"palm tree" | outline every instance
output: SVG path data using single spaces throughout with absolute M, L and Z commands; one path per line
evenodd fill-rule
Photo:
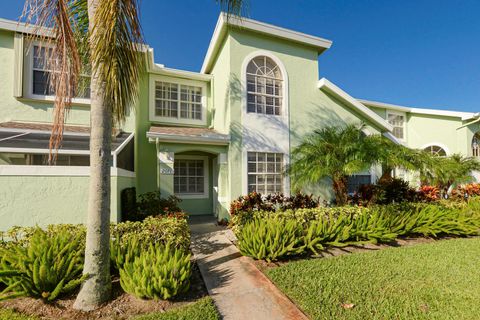
M 144 67 L 144 58 L 141 53 L 143 40 L 138 13 L 138 0 L 26 0 L 24 14 L 26 21 L 37 25 L 36 36 L 53 47 L 48 53 L 47 63 L 51 71 L 50 84 L 56 95 L 54 105 L 54 121 L 50 143 L 51 155 L 51 162 L 55 162 L 56 154 L 62 140 L 63 128 L 68 110 L 77 90 L 83 62 L 87 62 L 87 69 L 91 70 L 90 145 L 90 178 L 84 274 L 88 274 L 73 307 L 82 310 L 92 310 L 110 298 L 111 284 L 109 267 L 110 179 L 112 126 L 122 124 L 131 106 L 135 104 L 138 94 L 139 80 Z M 230 14 L 240 14 L 244 0 L 216 0 Z
M 469 182 L 473 179 L 472 175 L 472 171 L 476 171 L 480 170 L 480 164 L 474 157 L 465 157 L 459 154 L 454 154 L 447 157 L 431 156 L 431 165 L 420 171 L 421 180 L 425 183 L 437 186 L 443 192 L 447 192 L 451 187 L 462 183 Z
M 363 130 L 365 126 L 362 124 L 350 124 L 343 126 L 330 126 L 316 131 L 305 139 L 300 145 L 293 150 L 292 155 L 292 163 L 288 170 L 293 182 L 294 188 L 299 189 L 305 185 L 318 183 L 325 178 L 331 178 L 337 204 L 342 205 L 347 202 L 347 191 L 348 177 L 353 174 L 369 169 L 374 163 L 378 162 L 379 145 L 379 141 L 377 137 L 364 134 Z

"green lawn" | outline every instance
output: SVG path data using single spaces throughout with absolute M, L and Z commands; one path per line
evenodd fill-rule
M 211 298 L 207 297 L 208 298 L 203 298 L 196 302 L 190 305 L 176 309 L 170 310 L 164 313 L 154 313 L 134 318 L 136 320 L 219 320 L 220 318 Z
M 338 257 L 292 262 L 280 267 L 267 270 L 267 275 L 312 319 L 476 319 L 480 319 L 480 238 L 447 240 L 413 246 L 350 254 Z M 354 308 L 344 308 L 345 304 L 354 304 Z

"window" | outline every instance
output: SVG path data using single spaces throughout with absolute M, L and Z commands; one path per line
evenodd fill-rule
M 360 186 L 365 185 L 367 185 L 371 183 L 371 175 L 363 174 L 365 175 L 355 175 L 349 176 L 347 185 L 348 193 L 352 194 L 358 191 Z
M 281 71 L 276 63 L 271 58 L 264 56 L 258 56 L 250 61 L 247 67 L 246 73 L 247 81 L 247 112 L 274 115 L 281 115 L 282 103 L 283 80 Z
M 48 165 L 49 154 L 36 154 L 14 153 L 0 153 L 0 165 L 32 165 L 39 166 Z M 56 166 L 89 166 L 90 159 L 88 155 L 74 155 L 58 154 L 57 157 Z
M 475 157 L 480 157 L 480 132 L 476 132 L 472 140 L 471 146 L 472 150 L 472 156 Z
M 200 87 L 159 81 L 155 81 L 155 115 L 161 117 L 177 118 L 186 119 L 202 120 L 202 88 Z
M 441 147 L 436 145 L 432 145 L 425 148 L 424 151 L 428 152 L 435 156 L 438 156 L 443 157 L 447 155 L 445 150 Z
M 253 152 L 248 152 L 247 158 L 248 174 L 248 192 L 256 192 L 266 194 L 280 193 L 283 192 L 283 154 L 277 153 Z
M 206 170 L 205 168 L 206 160 L 202 159 L 181 159 L 176 158 L 174 161 L 174 190 L 175 194 L 182 195 L 206 195 Z
M 48 61 L 53 49 L 43 46 L 34 45 L 33 48 L 32 80 L 32 94 L 37 95 L 52 96 L 54 93 L 50 85 L 50 78 L 51 70 L 48 69 Z M 90 98 L 90 76 L 86 74 L 82 74 L 78 81 L 78 87 L 75 96 L 78 98 Z
M 388 112 L 387 115 L 387 122 L 393 126 L 393 132 L 392 132 L 395 137 L 402 140 L 405 139 L 405 114 Z

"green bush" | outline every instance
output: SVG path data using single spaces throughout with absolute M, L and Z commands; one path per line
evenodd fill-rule
M 190 256 L 191 255 L 180 249 L 175 249 L 169 243 L 165 246 L 160 244 L 151 244 L 147 250 L 141 250 L 139 255 L 129 262 L 128 258 L 120 269 L 120 282 L 123 289 L 127 292 L 139 298 L 160 299 L 169 299 L 188 290 L 190 283 L 190 279 L 192 270 Z M 132 239 L 131 244 L 136 243 Z
M 242 254 L 257 259 L 264 259 L 268 261 L 273 261 L 288 255 L 300 254 L 305 250 L 301 243 L 302 228 L 297 221 L 277 218 L 270 218 L 268 219 L 255 219 L 247 223 L 241 230 L 238 235 L 238 246 Z
M 150 245 L 165 245 L 168 243 L 174 248 L 186 252 L 189 250 L 190 242 L 190 233 L 187 220 L 183 218 L 173 218 L 158 216 L 160 217 L 149 217 L 141 222 L 124 222 L 111 226 L 111 262 L 114 269 L 119 270 L 124 263 L 128 261 L 132 262 L 135 257 L 139 256 L 142 251 L 148 249 Z
M 140 195 L 136 204 L 136 209 L 132 212 L 125 215 L 125 221 L 141 221 L 148 217 L 153 216 L 162 216 L 180 213 L 183 211 L 179 206 L 180 201 L 182 200 L 172 195 L 166 198 L 162 198 L 159 191 L 155 191 L 153 192 L 148 192 Z
M 480 200 L 472 199 L 468 204 L 462 203 L 449 203 L 447 207 L 443 202 L 434 204 L 418 203 L 407 203 L 384 205 L 378 205 L 367 208 L 361 207 L 344 207 L 289 210 L 281 212 L 261 211 L 240 212 L 232 220 L 234 230 L 239 240 L 239 247 L 242 254 L 259 259 L 274 260 L 287 255 L 302 253 L 302 250 L 284 251 L 294 242 L 294 248 L 303 248 L 315 254 L 329 246 L 340 247 L 353 244 L 390 242 L 401 236 L 424 236 L 428 237 L 451 236 L 471 236 L 480 234 Z M 295 226 L 299 241 L 294 241 L 292 232 L 286 227 L 290 222 Z
M 85 279 L 82 275 L 84 246 L 84 240 L 80 232 L 73 236 L 67 229 L 59 228 L 58 233 L 53 234 L 36 227 L 28 237 L 29 241 L 24 245 L 16 243 L 0 248 L 0 281 L 7 286 L 0 294 L 0 299 L 6 299 L 21 296 L 29 296 L 42 298 L 48 301 L 54 300 L 60 295 L 68 293 L 75 289 Z

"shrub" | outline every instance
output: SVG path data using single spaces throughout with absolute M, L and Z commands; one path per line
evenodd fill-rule
M 416 193 L 415 189 L 410 187 L 408 182 L 398 178 L 381 179 L 377 184 L 369 184 L 360 186 L 358 192 L 349 198 L 350 204 L 363 206 L 367 206 L 375 204 L 384 204 L 408 202 L 415 201 L 416 197 Z
M 230 206 L 230 213 L 232 217 L 240 212 L 249 211 L 256 211 L 260 210 L 265 211 L 282 211 L 291 209 L 310 208 L 318 207 L 319 203 L 318 200 L 314 199 L 313 195 L 309 195 L 298 193 L 292 196 L 285 196 L 282 194 L 274 194 L 263 196 L 260 193 L 252 192 L 245 196 L 242 196 L 232 202 Z
M 241 230 L 238 235 L 238 246 L 242 254 L 257 259 L 264 259 L 270 262 L 286 256 L 302 253 L 304 249 L 301 244 L 301 239 L 302 229 L 298 222 L 294 220 L 289 220 L 272 218 L 266 219 L 255 219 L 247 223 Z
M 362 207 L 343 207 L 288 210 L 283 212 L 257 211 L 240 213 L 233 217 L 232 221 L 239 224 L 233 226 L 239 240 L 239 246 L 241 253 L 259 259 L 274 260 L 289 254 L 300 254 L 305 249 L 315 254 L 329 246 L 341 247 L 352 244 L 390 242 L 401 236 L 419 236 L 438 237 L 443 235 L 468 236 L 480 234 L 480 199 L 472 199 L 468 204 L 447 202 L 447 207 L 440 202 L 435 204 L 419 203 L 405 203 L 385 205 L 376 205 L 368 208 Z M 290 223 L 296 227 L 295 232 L 298 238 L 286 227 Z
M 180 201 L 181 201 L 178 197 L 171 195 L 166 198 L 162 198 L 159 191 L 145 193 L 140 195 L 137 203 L 138 211 L 138 218 L 142 220 L 147 217 L 150 216 L 165 215 L 174 214 L 182 211 L 179 206 Z
M 126 241 L 134 237 L 140 238 L 143 245 L 148 246 L 150 244 L 154 244 L 159 243 L 164 245 L 167 243 L 171 243 L 172 247 L 179 248 L 187 251 L 190 245 L 190 233 L 187 220 L 183 217 L 179 217 L 175 216 L 171 217 L 166 217 L 161 216 L 157 217 L 149 217 L 141 222 L 124 222 L 116 224 L 112 224 L 110 232 L 113 240 Z
M 419 201 L 424 202 L 432 202 L 440 200 L 440 192 L 438 188 L 439 187 L 433 186 L 425 185 L 420 187 L 417 193 L 417 197 Z
M 190 284 L 191 270 L 190 254 L 185 253 L 183 250 L 175 249 L 169 243 L 165 246 L 158 244 L 151 244 L 147 250 L 142 250 L 139 255 L 131 261 L 126 261 L 120 270 L 120 282 L 123 289 L 127 292 L 139 298 L 160 299 L 169 299 L 188 290 Z
M 15 226 L 7 231 L 2 233 L 2 238 L 4 242 L 11 244 L 18 244 L 24 246 L 28 245 L 33 235 L 38 231 L 39 227 L 23 227 Z M 51 224 L 46 227 L 43 231 L 47 234 L 48 237 L 53 237 L 60 233 L 67 232 L 71 237 L 75 238 L 79 237 L 81 239 L 82 243 L 85 242 L 86 230 L 85 226 L 80 224 L 75 225 L 71 224 Z
M 406 202 L 410 202 L 415 200 L 416 193 L 415 189 L 411 188 L 408 182 L 398 178 L 393 178 L 389 179 L 385 179 L 378 182 L 377 187 L 377 196 L 376 203 L 381 204 L 385 204 Z
M 57 234 L 51 234 L 36 227 L 25 246 L 19 243 L 12 243 L 8 246 L 0 248 L 1 259 L 0 268 L 0 281 L 6 285 L 0 296 L 1 300 L 21 296 L 29 296 L 42 298 L 48 301 L 54 300 L 60 295 L 68 293 L 75 289 L 85 279 L 82 275 L 84 246 L 84 240 L 80 234 L 73 235 L 66 229 L 61 228 Z
M 188 252 L 190 244 L 190 232 L 187 221 L 184 217 L 160 217 L 148 217 L 142 222 L 124 222 L 111 226 L 111 249 L 110 251 L 112 267 L 117 270 L 121 268 L 125 262 L 131 262 L 134 258 L 139 256 L 142 251 L 148 249 L 150 245 L 165 245 L 169 243 L 171 247 L 181 251 Z

